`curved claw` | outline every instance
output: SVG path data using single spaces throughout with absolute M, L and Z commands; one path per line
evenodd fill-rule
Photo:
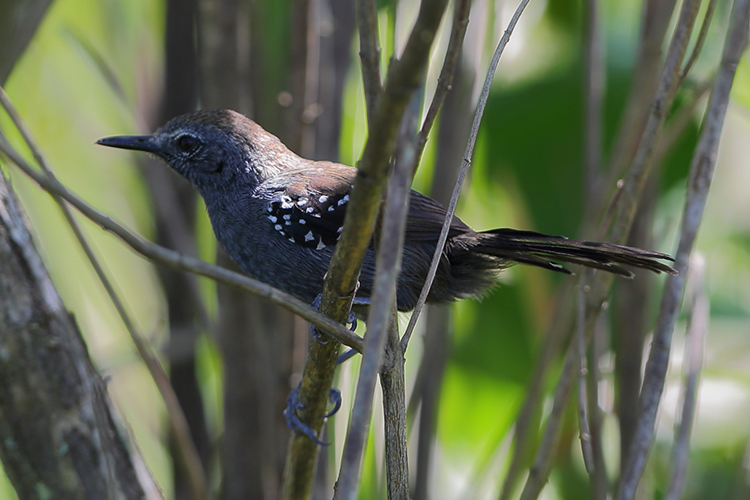
M 337 413 L 340 408 L 342 404 L 342 400 L 341 393 L 337 388 L 331 388 L 329 392 L 329 401 L 335 406 L 329 412 L 323 415 L 323 418 L 328 418 L 332 416 Z
M 310 333 L 313 338 L 321 345 L 325 345 L 329 342 L 323 339 L 323 335 L 315 326 L 311 324 L 310 327 Z M 351 324 L 350 329 L 351 331 L 355 331 L 357 327 L 357 318 L 355 313 L 350 310 L 347 321 L 347 323 Z M 318 294 L 314 300 L 311 305 L 314 309 L 319 310 L 322 300 L 322 294 Z
M 288 426 L 295 434 L 308 437 L 311 440 L 317 444 L 325 446 L 329 444 L 318 439 L 316 431 L 306 424 L 297 416 L 296 411 L 304 408 L 303 404 L 298 400 L 299 384 L 298 387 L 291 391 L 287 398 L 287 406 L 284 411 L 284 415 Z
M 296 411 L 304 408 L 303 404 L 299 401 L 298 395 L 300 386 L 298 385 L 295 389 L 291 391 L 287 398 L 287 407 L 284 411 L 284 415 L 288 426 L 292 431 L 301 436 L 305 436 L 317 444 L 325 446 L 331 444 L 320 440 L 319 441 L 316 431 L 306 424 L 297 416 Z M 329 401 L 334 404 L 333 410 L 323 415 L 323 418 L 327 418 L 333 415 L 340 409 L 342 403 L 341 392 L 337 389 L 331 388 L 329 394 Z

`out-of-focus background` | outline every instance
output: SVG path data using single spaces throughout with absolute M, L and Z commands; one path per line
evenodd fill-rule
M 231 107 L 247 114 L 303 156 L 355 165 L 365 141 L 366 124 L 353 5 L 345 0 L 254 1 L 202 0 L 55 0 L 4 86 L 62 182 L 98 208 L 152 240 L 223 264 L 203 206 L 185 183 L 159 163 L 125 152 L 96 147 L 93 142 L 106 135 L 149 133 L 175 115 L 201 107 Z M 276 498 L 288 433 L 282 416 L 285 394 L 297 384 L 307 342 L 306 325 L 285 313 L 212 284 L 156 267 L 86 220 L 83 226 L 147 339 L 160 351 L 187 413 L 213 489 L 227 498 Z M 412 471 L 421 498 L 496 498 L 508 463 L 513 425 L 562 290 L 569 278 L 519 266 L 504 273 L 499 285 L 481 301 L 465 300 L 448 311 L 431 311 L 432 322 L 451 325 L 451 336 L 428 340 L 419 332 L 406 355 Z M 534 0 L 524 14 L 501 61 L 487 107 L 469 180 L 459 205 L 459 216 L 475 228 L 513 227 L 581 237 L 585 203 L 583 1 Z M 740 65 L 723 134 L 715 177 L 696 248 L 706 257 L 711 312 L 685 499 L 738 499 L 750 496 L 750 171 L 750 67 L 746 54 Z M 51 198 L 11 167 L 6 167 L 34 228 L 41 252 L 67 307 L 73 312 L 125 424 L 167 498 L 186 498 L 182 476 L 173 466 L 164 407 L 119 318 Z M 619 279 L 601 328 L 608 333 L 598 359 L 605 457 L 611 481 L 615 481 L 634 408 L 633 390 L 658 305 L 663 279 L 637 275 L 649 285 L 629 292 Z M 516 5 L 508 1 L 475 0 L 454 88 L 430 139 L 414 188 L 446 201 L 453 184 L 487 62 Z M 641 3 L 630 0 L 599 1 L 606 71 L 602 126 L 602 165 L 609 162 L 631 88 L 641 26 Z M 703 96 L 659 160 L 638 244 L 674 254 L 687 174 L 705 104 Z M 643 498 L 660 498 L 664 493 L 681 386 L 685 318 L 678 323 L 665 396 L 660 410 L 656 441 L 642 485 Z M 542 498 L 584 499 L 590 491 L 581 456 L 575 412 L 571 407 L 551 478 Z M 718 65 L 731 2 L 720 0 L 703 50 L 675 104 L 673 117 L 686 107 Z M 378 6 L 384 72 L 390 55 L 402 48 L 419 2 L 384 0 Z M 335 478 L 358 368 L 357 358 L 340 367 L 335 384 L 343 393 L 345 405 L 329 426 L 324 465 Z M 385 498 L 381 417 L 376 410 L 363 471 L 361 498 Z M 449 6 L 427 78 L 426 95 L 432 94 L 447 41 Z M 0 499 L 16 497 L 7 480 L 0 480 Z M 545 390 L 551 391 L 561 360 L 558 352 Z M 535 418 L 544 422 L 552 399 Z M 0 126 L 12 130 L 3 115 Z

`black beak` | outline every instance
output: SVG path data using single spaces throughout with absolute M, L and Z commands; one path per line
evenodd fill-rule
M 111 147 L 155 153 L 158 153 L 160 148 L 156 143 L 153 135 L 145 135 L 143 136 L 115 136 L 103 138 L 97 141 L 96 144 Z

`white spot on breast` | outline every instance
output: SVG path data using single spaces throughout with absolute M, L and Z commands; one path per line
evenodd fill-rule
M 343 229 L 343 226 L 340 226 L 339 228 L 338 226 L 337 233 L 341 233 Z
M 342 199 L 338 201 L 337 205 L 340 206 L 341 206 L 348 202 L 349 200 L 349 196 L 347 193 Z
M 285 214 L 284 216 L 283 214 L 283 219 L 288 221 L 289 220 L 291 219 L 291 214 Z
M 314 212 L 314 208 L 313 207 L 309 207 L 304 211 L 307 213 L 312 213 Z
M 310 241 L 314 240 L 314 236 L 312 232 L 313 231 L 309 231 L 304 237 L 305 241 Z
M 335 208 L 332 204 L 331 206 L 328 207 L 328 212 L 333 212 Z
M 278 224 L 277 224 L 273 227 L 278 231 L 282 231 L 282 226 Z
M 300 198 L 297 202 L 298 206 L 304 206 L 308 201 L 308 199 L 303 197 L 304 198 Z
M 277 217 L 272 215 L 267 218 L 273 223 L 276 223 L 278 219 L 277 218 Z
M 316 250 L 320 250 L 325 248 L 327 246 L 321 241 L 317 244 Z
M 306 220 L 302 219 L 301 219 L 297 222 L 301 225 L 305 225 L 306 224 Z
M 326 195 L 321 195 L 319 198 L 319 203 L 324 203 L 328 200 L 328 196 Z

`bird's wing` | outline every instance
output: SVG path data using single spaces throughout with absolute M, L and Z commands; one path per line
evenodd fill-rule
M 314 168 L 306 167 L 284 172 L 280 177 L 268 180 L 259 187 L 268 201 L 267 209 L 269 221 L 279 233 L 293 242 L 306 247 L 319 250 L 336 244 L 340 236 L 348 203 L 356 174 L 356 169 L 338 164 L 326 162 L 315 162 Z M 407 243 L 435 241 L 441 230 L 446 211 L 439 203 L 417 192 L 412 190 L 405 237 Z M 454 217 L 449 233 L 450 237 L 472 231 L 462 221 Z
M 421 242 L 433 242 L 437 240 L 442 228 L 446 214 L 446 209 L 438 202 L 418 192 L 412 190 L 411 192 L 409 212 L 406 225 L 405 241 L 414 243 Z M 464 223 L 457 217 L 454 216 L 449 229 L 448 237 L 452 238 L 461 234 L 472 232 L 471 228 Z
M 269 201 L 267 206 L 268 220 L 278 232 L 291 241 L 305 247 L 320 250 L 326 247 L 335 245 L 340 236 L 350 192 L 356 173 L 355 169 L 337 164 L 325 162 L 315 162 L 315 168 L 308 167 L 283 172 L 282 176 L 268 180 L 259 187 Z

